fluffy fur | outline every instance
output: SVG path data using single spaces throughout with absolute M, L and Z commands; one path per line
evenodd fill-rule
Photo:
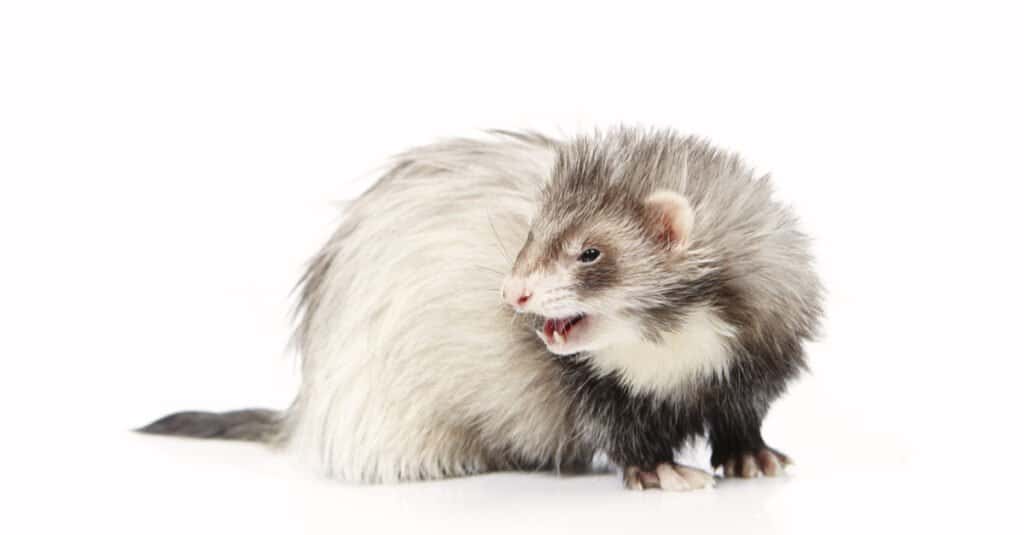
M 763 466 L 786 459 L 765 446 L 758 429 L 770 404 L 805 365 L 801 343 L 813 335 L 820 315 L 819 289 L 805 240 L 789 210 L 772 199 L 768 178 L 758 178 L 734 156 L 673 132 L 620 129 L 564 141 L 528 134 L 497 132 L 486 138 L 446 141 L 402 153 L 373 187 L 350 205 L 338 230 L 312 262 L 301 284 L 300 319 L 295 338 L 302 357 L 303 382 L 297 399 L 282 417 L 271 440 L 262 426 L 259 435 L 234 437 L 278 442 L 330 476 L 352 481 L 386 482 L 459 476 L 491 470 L 586 467 L 598 451 L 636 477 L 673 477 L 664 485 L 681 487 L 675 472 L 694 479 L 689 469 L 665 470 L 676 449 L 697 435 L 708 434 L 716 467 L 770 457 Z M 576 315 L 586 318 L 563 341 L 544 338 L 546 321 Z M 587 248 L 599 248 L 602 255 L 587 264 L 577 260 Z

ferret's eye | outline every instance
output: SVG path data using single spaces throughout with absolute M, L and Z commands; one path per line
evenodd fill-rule
M 601 254 L 599 250 L 592 248 L 586 250 L 578 256 L 578 261 L 584 263 L 589 263 L 593 262 L 599 258 Z

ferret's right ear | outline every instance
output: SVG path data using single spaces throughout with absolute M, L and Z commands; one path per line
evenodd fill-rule
M 684 251 L 688 244 L 694 223 L 694 212 L 686 197 L 676 192 L 667 190 L 659 190 L 648 196 L 644 203 L 649 215 L 649 220 L 654 227 L 655 234 L 666 243 L 672 252 L 676 253 Z

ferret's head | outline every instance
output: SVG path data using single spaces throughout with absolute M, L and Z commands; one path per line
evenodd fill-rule
M 699 292 L 694 292 L 695 272 L 689 261 L 695 215 L 689 201 L 675 188 L 665 188 L 665 183 L 681 184 L 682 175 L 676 181 L 652 178 L 650 169 L 614 161 L 615 154 L 596 154 L 578 151 L 561 156 L 554 175 L 544 190 L 529 233 L 501 290 L 503 300 L 516 311 L 537 317 L 537 333 L 552 353 L 565 355 L 601 349 L 620 342 L 658 339 L 665 332 L 676 328 Z M 684 171 L 671 166 L 659 172 Z

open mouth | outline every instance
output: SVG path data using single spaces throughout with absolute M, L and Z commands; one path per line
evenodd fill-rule
M 566 343 L 570 338 L 575 327 L 576 327 L 587 318 L 585 314 L 581 314 L 570 317 L 562 318 L 547 318 L 544 323 L 543 330 L 542 337 L 548 345 L 561 345 Z

